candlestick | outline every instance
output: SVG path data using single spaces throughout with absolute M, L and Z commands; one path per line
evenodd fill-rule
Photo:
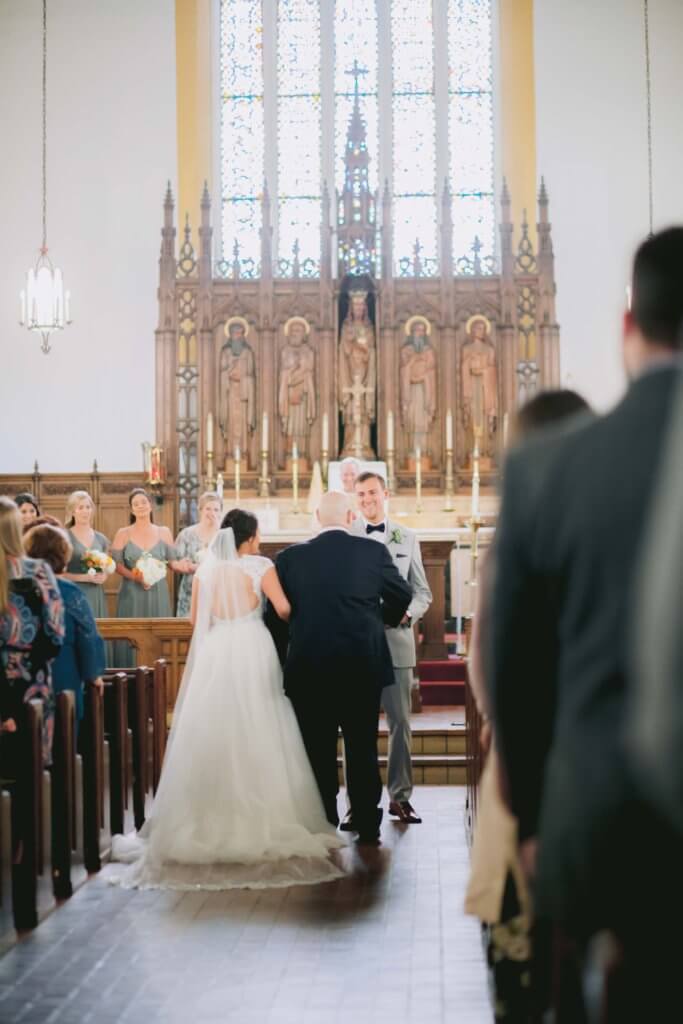
M 508 432 L 509 414 L 506 412 L 503 417 L 503 450 L 507 449 L 508 437 Z
M 269 474 L 268 451 L 266 447 L 264 447 L 260 454 L 261 456 L 261 471 L 259 479 L 259 497 L 268 498 L 269 496 L 269 485 L 270 481 Z
M 236 445 L 234 451 L 234 478 L 235 500 L 238 504 L 240 497 L 240 481 L 241 459 L 241 453 L 239 445 Z
M 387 449 L 392 452 L 395 450 L 394 439 L 394 418 L 393 413 L 391 410 L 387 412 Z
M 416 513 L 422 513 L 422 482 L 421 459 L 421 449 L 418 445 L 415 452 L 416 476 Z
M 322 451 L 329 452 L 329 420 L 328 413 L 324 411 L 322 418 Z
M 264 410 L 262 420 L 262 441 L 261 450 L 267 452 L 269 447 L 268 416 L 268 412 Z
M 296 514 L 299 513 L 298 499 L 299 495 L 299 481 L 298 448 L 295 441 L 292 448 L 292 477 L 293 503 L 292 512 Z
M 206 433 L 206 446 L 207 454 L 213 454 L 214 450 L 214 424 L 212 411 L 207 414 Z
M 473 464 L 472 481 L 471 518 L 473 521 L 478 520 L 479 514 L 479 488 L 480 484 L 479 465 L 479 439 L 478 434 L 475 430 L 475 435 L 474 448 L 472 460 Z
M 452 412 L 448 408 L 446 416 L 446 450 L 452 450 L 454 446 L 453 443 L 453 425 Z
M 206 485 L 206 490 L 212 490 L 214 483 L 214 457 L 213 452 L 207 452 L 207 462 Z

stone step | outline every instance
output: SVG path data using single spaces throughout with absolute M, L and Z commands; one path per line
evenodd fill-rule
M 445 729 L 421 730 L 416 728 L 413 720 L 412 747 L 413 757 L 420 755 L 464 755 L 466 751 L 466 731 L 464 726 L 456 726 Z M 381 756 L 386 756 L 388 749 L 388 732 L 384 729 L 380 729 L 378 736 L 378 751 Z M 338 753 L 341 754 L 341 736 L 338 745 Z
M 412 757 L 413 773 L 413 781 L 415 785 L 466 785 L 466 754 L 417 754 L 413 751 Z M 380 755 L 379 760 L 382 781 L 386 785 L 386 769 L 387 757 Z M 344 785 L 342 759 L 338 756 L 338 769 L 340 785 Z

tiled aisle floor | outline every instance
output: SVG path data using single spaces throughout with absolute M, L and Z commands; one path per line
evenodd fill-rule
M 5 1024 L 107 1024 L 111 1022 L 181 1024 L 331 1024 L 344 1021 L 354 1024 L 487 1024 L 491 1019 L 478 923 L 461 912 L 469 859 L 463 825 L 464 789 L 443 786 L 417 788 L 413 803 L 424 815 L 423 825 L 403 826 L 384 821 L 382 847 L 369 853 L 363 862 L 353 847 L 343 853 L 353 875 L 333 884 L 274 891 L 209 893 L 129 892 L 110 887 L 101 876 L 85 886 L 31 935 L 0 959 L 0 1023 Z

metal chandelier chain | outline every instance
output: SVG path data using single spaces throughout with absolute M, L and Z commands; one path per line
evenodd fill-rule
M 47 46 L 47 0 L 43 0 L 43 38 L 42 61 L 42 216 L 43 238 L 43 249 L 47 249 L 47 185 L 46 162 L 46 138 L 47 134 L 46 105 L 46 94 Z
M 653 162 L 652 129 L 651 80 L 650 47 L 649 20 L 649 0 L 644 0 L 644 31 L 645 49 L 646 83 L 647 127 L 648 171 L 648 197 L 649 231 L 651 237 L 653 233 Z

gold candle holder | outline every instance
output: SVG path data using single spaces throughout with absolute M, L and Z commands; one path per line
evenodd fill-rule
M 328 481 L 329 459 L 329 452 L 327 448 L 321 449 L 321 471 L 323 479 L 324 484 L 327 488 Z
M 292 513 L 297 515 L 300 511 L 299 506 L 299 467 L 298 450 L 295 443 L 292 450 L 292 482 L 293 500 Z
M 206 457 L 207 461 L 206 480 L 206 490 L 213 491 L 215 482 L 214 473 L 214 455 L 213 451 L 207 451 Z
M 269 498 L 269 486 L 270 480 L 269 476 L 268 453 L 268 449 L 263 449 L 260 454 L 260 460 L 261 472 L 259 478 L 259 497 L 264 498 Z
M 454 483 L 453 460 L 453 449 L 449 447 L 446 451 L 445 482 L 445 502 L 444 511 L 454 512 Z
M 241 471 L 241 452 L 239 446 L 236 446 L 234 453 L 234 479 L 235 503 L 239 505 L 240 495 Z
M 390 494 L 395 494 L 397 489 L 396 487 L 395 468 L 395 450 L 392 448 L 387 451 L 387 487 Z

